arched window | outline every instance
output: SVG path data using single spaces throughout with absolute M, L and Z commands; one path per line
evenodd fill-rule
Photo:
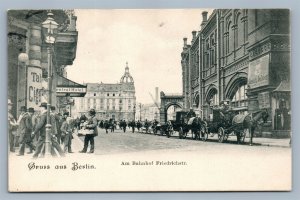
M 233 107 L 238 108 L 242 108 L 240 109 L 245 108 L 245 110 L 248 105 L 246 91 L 246 84 L 244 83 L 240 84 L 236 89 L 236 91 L 233 96 L 231 100 L 232 106 Z
M 242 45 L 244 44 L 244 24 L 242 20 L 241 19 L 241 15 L 240 12 L 237 16 L 237 22 L 236 20 L 237 26 L 237 48 L 238 48 Z
M 217 105 L 219 104 L 217 91 L 216 89 L 212 89 L 209 93 L 207 97 L 207 103 L 210 104 L 208 105 L 212 107 Z
M 230 23 L 229 21 L 228 28 L 229 36 L 228 34 L 229 42 L 228 53 L 232 52 L 234 49 L 234 39 L 235 41 L 234 35 L 234 31 L 232 25 L 231 21 Z

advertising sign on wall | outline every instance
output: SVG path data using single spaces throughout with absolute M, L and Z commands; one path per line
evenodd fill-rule
M 269 55 L 266 55 L 249 63 L 248 78 L 248 83 L 250 87 L 251 88 L 255 88 L 267 85 L 269 84 Z
M 29 65 L 27 72 L 27 108 L 33 107 L 36 111 L 37 110 L 42 100 L 42 93 L 43 89 L 42 84 L 42 69 L 38 67 L 30 67 Z

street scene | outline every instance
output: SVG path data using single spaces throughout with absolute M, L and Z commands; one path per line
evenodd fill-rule
M 290 20 L 290 11 L 286 9 L 194 9 L 154 10 L 121 10 L 8 10 L 8 23 L 8 143 L 9 165 L 21 162 L 43 162 L 53 158 L 60 160 L 101 160 L 110 156 L 115 159 L 131 157 L 136 159 L 121 161 L 121 165 L 190 165 L 195 161 L 202 171 L 207 167 L 218 171 L 217 161 L 221 165 L 225 165 L 224 171 L 230 171 L 228 162 L 238 163 L 250 170 L 253 165 L 258 165 L 256 176 L 262 176 L 266 170 L 277 163 L 285 163 L 287 166 L 278 166 L 264 175 L 260 183 L 270 180 L 274 174 L 286 170 L 281 176 L 287 185 L 276 185 L 262 188 L 241 186 L 241 190 L 290 190 L 292 135 L 291 131 Z M 186 161 L 146 160 L 154 155 L 190 159 Z M 207 186 L 207 190 L 223 190 L 219 187 Z M 204 181 L 209 181 L 209 177 L 202 177 Z M 166 190 L 182 190 L 175 187 Z M 198 155 L 204 163 L 199 164 Z M 228 186 L 227 190 L 235 190 Z M 144 160 L 138 160 L 142 155 Z M 243 173 L 239 169 L 237 174 Z

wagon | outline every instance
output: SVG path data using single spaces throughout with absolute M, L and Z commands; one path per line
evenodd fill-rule
M 176 112 L 176 120 L 172 122 L 173 130 L 178 132 L 179 134 L 179 139 L 183 139 L 187 137 L 188 132 L 191 130 L 192 134 L 192 138 L 196 139 L 199 138 L 197 139 L 207 140 L 205 139 L 207 138 L 202 136 L 206 136 L 205 131 L 205 127 L 204 122 L 201 118 L 197 117 L 192 117 L 188 118 L 188 112 L 182 111 L 178 111 L 180 112 Z
M 245 115 L 234 115 L 234 113 L 230 111 L 224 116 L 223 117 L 220 111 L 221 110 L 213 110 L 213 115 L 211 121 L 207 121 L 207 126 L 205 131 L 206 135 L 206 137 L 210 136 L 212 137 L 216 134 L 218 134 L 218 141 L 221 143 L 227 140 L 230 135 L 232 135 L 236 134 L 241 142 L 244 142 L 246 134 L 247 134 L 248 130 L 243 127 L 243 123 Z M 233 119 L 235 116 L 236 123 L 233 123 Z M 241 116 L 240 120 L 239 118 L 238 120 L 237 116 Z

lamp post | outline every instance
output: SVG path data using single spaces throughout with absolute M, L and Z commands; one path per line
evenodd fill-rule
M 51 154 L 51 126 L 50 115 L 51 99 L 52 79 L 51 74 L 52 76 L 52 53 L 53 45 L 55 41 L 55 36 L 54 32 L 57 28 L 59 24 L 55 22 L 53 18 L 53 14 L 49 11 L 47 15 L 48 16 L 46 20 L 42 23 L 42 27 L 46 30 L 45 33 L 45 41 L 48 45 L 47 49 L 48 61 L 48 74 L 47 78 L 48 82 L 48 90 L 47 109 L 47 121 L 46 128 L 45 147 L 45 156 L 50 156 Z
M 140 122 L 142 118 L 141 116 L 142 104 L 140 102 L 139 106 L 140 110 Z
M 135 117 L 136 109 L 136 105 L 134 105 L 133 110 L 133 119 L 135 122 Z

